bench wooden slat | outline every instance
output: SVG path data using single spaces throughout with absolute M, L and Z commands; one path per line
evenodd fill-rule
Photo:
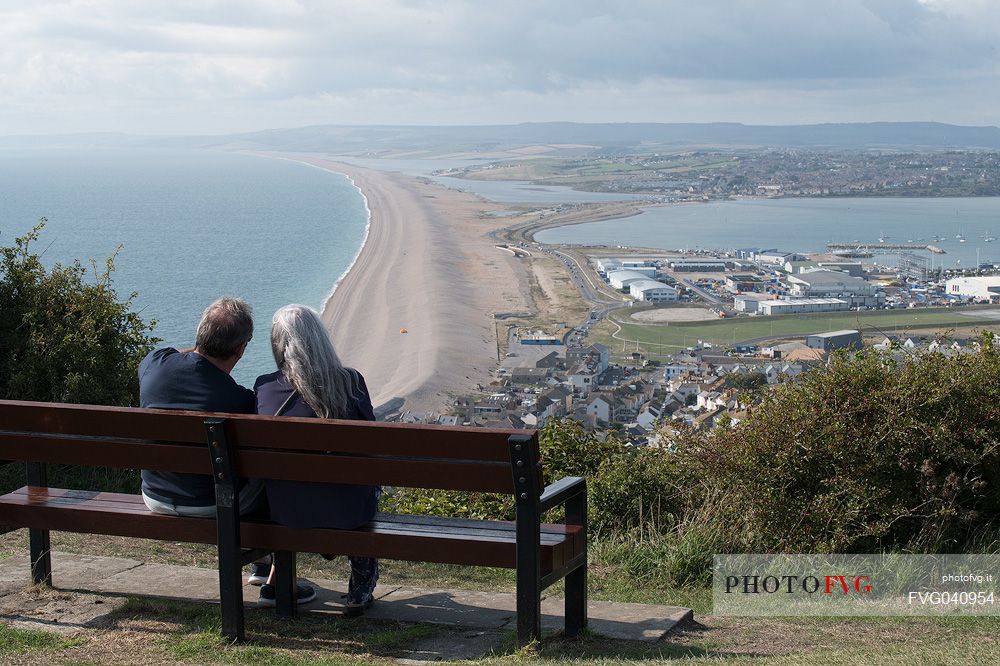
M 354 456 L 320 453 L 275 452 L 256 449 L 241 450 L 237 454 L 237 472 L 245 478 L 270 478 L 297 481 L 317 481 L 360 484 L 379 484 L 412 487 L 509 493 L 514 489 L 509 463 L 374 456 Z M 105 466 L 130 469 L 145 469 L 211 475 L 212 471 L 206 443 L 181 445 L 139 441 L 118 441 L 90 438 L 83 440 L 0 432 L 0 443 L 6 455 L 37 462 Z
M 236 455 L 236 473 L 245 478 L 268 478 L 289 480 L 331 482 L 355 484 L 378 484 L 408 487 L 494 492 L 510 494 L 513 490 L 513 480 L 509 463 L 428 460 L 400 458 L 324 455 L 239 449 Z
M 212 469 L 206 445 L 161 443 L 149 441 L 129 441 L 89 438 L 36 435 L 16 432 L 0 431 L 0 445 L 5 454 L 21 460 L 49 463 L 88 465 L 132 469 L 146 469 L 211 475 Z
M 0 401 L 0 429 L 10 431 L 59 433 L 66 435 L 147 440 L 153 432 L 159 441 L 205 445 L 204 419 L 213 417 L 227 418 L 232 436 L 241 446 L 283 449 L 306 449 L 366 455 L 371 449 L 369 442 L 377 441 L 380 454 L 502 462 L 508 460 L 507 437 L 521 431 L 502 429 L 472 429 L 453 426 L 424 425 L 248 415 L 241 415 L 15 401 Z M 329 424 L 337 424 L 337 437 L 330 437 Z
M 44 487 L 34 487 L 24 486 L 13 491 L 7 496 L 0 498 L 0 503 L 8 497 L 24 498 L 15 501 L 31 506 L 78 506 L 85 505 L 106 510 L 154 516 L 146 506 L 141 495 L 137 495 Z M 385 531 L 440 533 L 448 531 L 459 531 L 464 535 L 490 537 L 504 541 L 515 538 L 515 522 L 401 514 L 377 513 L 374 521 Z M 541 542 L 554 545 L 573 538 L 578 529 L 564 524 L 542 524 Z
M 515 534 L 505 522 L 379 514 L 371 524 L 357 530 L 298 530 L 263 521 L 245 520 L 241 526 L 243 546 L 296 551 L 362 555 L 383 558 L 515 568 Z M 24 526 L 63 531 L 212 544 L 216 543 L 216 526 L 213 520 L 156 515 L 146 510 L 140 496 L 47 488 L 24 487 L 0 498 L 0 523 L 13 527 Z M 542 525 L 541 556 L 543 573 L 559 567 L 576 553 L 579 526 Z

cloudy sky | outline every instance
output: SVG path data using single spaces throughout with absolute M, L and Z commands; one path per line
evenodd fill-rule
M 558 120 L 589 122 L 737 122 L 771 124 L 889 120 L 928 120 L 975 125 L 1000 125 L 1000 0 L 483 0 L 479 1 L 363 0 L 171 0 L 0 0 L 0 135 L 100 131 L 166 134 L 218 133 L 319 124 L 484 124 Z

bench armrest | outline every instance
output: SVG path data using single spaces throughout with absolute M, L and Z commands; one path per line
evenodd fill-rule
M 540 507 L 540 513 L 544 513 L 549 510 L 564 503 L 568 500 L 580 494 L 586 494 L 586 479 L 582 477 L 566 477 L 547 486 L 539 499 Z

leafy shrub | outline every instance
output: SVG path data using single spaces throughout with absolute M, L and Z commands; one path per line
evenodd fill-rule
M 44 220 L 30 232 L 15 241 L 13 247 L 0 247 L 0 351 L 0 398 L 109 405 L 136 405 L 138 397 L 137 365 L 157 340 L 149 335 L 155 323 L 146 324 L 131 308 L 135 294 L 120 302 L 111 282 L 115 257 L 110 257 L 102 271 L 95 265 L 89 270 L 77 261 L 70 266 L 56 265 L 47 271 L 31 248 L 44 224 Z
M 598 535 L 635 529 L 662 532 L 675 524 L 687 499 L 691 481 L 684 478 L 684 471 L 678 464 L 677 458 L 659 449 L 637 448 L 627 448 L 606 459 L 589 479 L 589 517 L 592 530 Z
M 147 324 L 131 308 L 135 293 L 121 302 L 113 287 L 114 257 L 109 258 L 101 270 L 94 263 L 89 270 L 77 261 L 68 266 L 56 265 L 47 271 L 32 247 L 44 225 L 44 218 L 31 232 L 15 240 L 13 246 L 0 248 L 0 399 L 134 406 L 138 401 L 137 365 L 158 340 L 150 335 L 155 322 Z M 96 488 L 134 492 L 138 490 L 138 474 L 133 470 L 50 467 L 50 483 L 67 487 Z M 0 465 L 0 493 L 23 484 L 23 470 L 17 465 Z
M 960 550 L 987 532 L 995 532 L 1000 500 L 1000 355 L 991 336 L 983 336 L 979 352 L 951 356 L 935 353 L 900 358 L 875 350 L 834 356 L 829 365 L 769 392 L 746 420 L 733 429 L 686 435 L 679 444 L 679 462 L 702 486 L 702 493 L 717 498 L 719 519 L 727 530 L 726 547 L 736 552 L 872 552 L 884 549 L 906 549 L 926 552 Z
M 626 450 L 624 443 L 615 437 L 602 438 L 572 419 L 556 419 L 549 422 L 539 433 L 539 448 L 545 474 L 545 484 L 567 476 L 583 476 L 592 479 L 605 462 Z M 382 506 L 385 510 L 409 513 L 486 519 L 513 520 L 515 515 L 513 496 L 485 493 L 461 493 L 438 490 L 399 488 L 383 497 Z M 554 510 L 546 519 L 559 520 L 559 514 Z

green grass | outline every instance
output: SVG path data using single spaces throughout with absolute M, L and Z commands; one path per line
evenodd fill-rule
M 640 324 L 629 318 L 628 314 L 613 314 L 613 319 L 622 329 L 616 335 L 632 343 L 631 348 L 626 344 L 626 351 L 633 351 L 638 340 L 641 352 L 656 355 L 667 355 L 694 344 L 699 340 L 722 346 L 763 338 L 791 337 L 845 329 L 857 329 L 868 335 L 906 333 L 921 329 L 933 328 L 939 329 L 980 324 L 984 327 L 997 324 L 993 320 L 979 319 L 962 314 L 952 309 L 920 309 L 913 310 L 831 313 L 737 318 L 713 321 L 671 323 L 667 324 Z M 623 347 L 623 340 L 611 337 L 615 327 L 607 323 L 593 329 L 592 337 L 617 352 Z
M 18 654 L 65 649 L 77 644 L 76 640 L 63 637 L 53 633 L 36 630 L 23 629 L 0 623 L 0 657 L 5 657 L 14 654 Z

